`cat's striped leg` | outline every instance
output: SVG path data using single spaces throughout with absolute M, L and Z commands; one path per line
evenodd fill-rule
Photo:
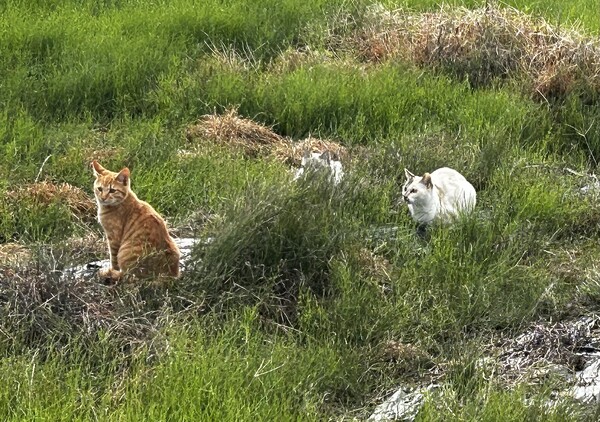
M 120 267 L 118 261 L 118 257 L 119 245 L 114 242 L 111 242 L 109 238 L 108 241 L 109 251 L 111 266 L 111 268 L 118 271 L 120 270 Z

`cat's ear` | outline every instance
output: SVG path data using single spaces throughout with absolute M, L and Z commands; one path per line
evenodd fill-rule
M 331 156 L 329 150 L 325 150 L 320 156 L 320 159 L 327 161 L 329 163 L 331 160 Z
M 411 173 L 408 169 L 404 168 L 404 170 L 406 178 L 410 180 L 411 179 L 415 177 L 415 175 Z
M 422 178 L 421 181 L 421 183 L 425 185 L 428 189 L 432 188 L 433 186 L 430 173 L 425 173 Z
M 91 164 L 95 176 L 102 175 L 106 173 L 106 169 L 101 166 L 96 160 L 93 160 Z
M 130 170 L 126 167 L 125 166 L 118 174 L 115 179 L 117 181 L 122 184 L 126 186 L 129 186 L 130 174 Z
M 310 159 L 312 157 L 312 153 L 311 149 L 307 148 L 303 150 L 303 158 L 308 159 Z

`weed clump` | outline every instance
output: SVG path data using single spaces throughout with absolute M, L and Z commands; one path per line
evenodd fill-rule
M 500 369 L 500 374 L 506 384 L 514 384 L 518 378 L 523 378 L 526 374 L 530 377 L 543 373 L 543 369 L 553 365 L 560 365 L 566 367 L 570 371 L 581 371 L 587 362 L 585 352 L 598 336 L 598 316 L 592 315 L 575 318 L 570 318 L 564 321 L 556 323 L 544 323 L 538 322 L 533 324 L 515 338 L 506 339 L 498 346 Z
M 311 136 L 301 141 L 295 142 L 290 139 L 277 134 L 272 129 L 250 119 L 240 117 L 235 108 L 231 108 L 222 114 L 213 114 L 202 116 L 200 120 L 186 129 L 186 138 L 191 142 L 196 142 L 196 140 L 207 141 L 241 150 L 246 156 L 254 158 L 270 156 L 287 165 L 299 166 L 303 155 L 306 151 L 319 152 L 329 151 L 339 158 L 347 158 L 347 152 L 345 148 L 335 141 L 316 138 Z M 185 150 L 182 155 L 189 154 Z
M 35 241 L 64 238 L 70 234 L 75 227 L 86 227 L 94 221 L 96 208 L 95 201 L 82 190 L 67 183 L 56 184 L 51 182 L 36 182 L 34 183 L 20 185 L 6 192 L 4 201 L 0 203 L 0 243 L 21 240 Z
M 346 148 L 340 144 L 332 140 L 322 139 L 310 136 L 303 140 L 284 145 L 281 147 L 274 149 L 273 154 L 278 160 L 288 165 L 299 166 L 306 151 L 313 153 L 322 153 L 328 150 L 335 158 L 344 160 L 348 158 L 348 153 Z
M 3 280 L 0 284 L 0 302 L 4 304 L 0 309 L 0 329 L 4 335 L 0 339 L 0 349 L 18 352 L 30 349 L 37 349 L 49 351 L 50 347 L 60 348 L 68 345 L 70 341 L 76 339 L 87 344 L 94 344 L 103 333 L 110 339 L 116 350 L 124 350 L 138 344 L 143 343 L 152 330 L 150 313 L 144 313 L 141 309 L 144 302 L 134 294 L 124 295 L 99 284 L 82 279 L 67 279 L 61 276 L 61 272 L 32 266 L 14 271 L 8 267 L 0 266 L 0 275 Z
M 59 202 L 66 205 L 71 212 L 77 217 L 89 220 L 95 214 L 96 206 L 95 201 L 86 194 L 83 190 L 68 183 L 55 184 L 55 183 L 44 181 L 20 186 L 6 193 L 9 200 L 16 204 L 21 201 L 29 201 L 44 206 Z
M 438 68 L 461 78 L 466 78 L 473 87 L 490 85 L 495 80 L 513 77 L 526 80 L 526 90 L 531 96 L 547 100 L 560 99 L 572 92 L 589 92 L 596 96 L 600 91 L 600 41 L 582 34 L 575 29 L 555 27 L 541 18 L 534 17 L 510 7 L 500 7 L 493 5 L 475 9 L 459 8 L 442 8 L 435 12 L 412 14 L 401 10 L 390 11 L 378 4 L 369 8 L 363 21 L 357 24 L 350 43 L 362 59 L 369 62 L 380 62 L 396 57 L 413 62 L 420 66 Z
M 250 119 L 240 117 L 235 108 L 231 108 L 223 114 L 211 114 L 202 116 L 197 123 L 187 128 L 186 133 L 186 138 L 191 142 L 198 140 L 213 142 L 217 144 L 224 144 L 241 149 L 247 155 L 253 157 L 262 156 L 271 152 L 274 147 L 286 145 L 288 142 L 285 138 L 275 133 L 272 129 L 257 123 Z
M 196 286 L 194 290 L 206 292 L 208 304 L 217 309 L 229 308 L 235 304 L 258 305 L 268 317 L 287 322 L 293 322 L 296 316 L 296 305 L 301 290 L 306 289 L 321 298 L 331 293 L 330 263 L 342 250 L 349 240 L 352 232 L 350 226 L 343 216 L 341 205 L 346 199 L 343 192 L 329 182 L 328 175 L 316 173 L 300 180 L 292 189 L 288 187 L 255 187 L 239 202 L 233 205 L 213 228 L 214 240 L 194 252 L 189 271 L 185 274 L 183 284 Z
M 111 287 L 103 284 L 95 277 L 95 272 L 99 267 L 93 262 L 84 266 L 73 268 L 71 262 L 89 262 L 106 244 L 91 232 L 87 237 L 73 239 L 49 245 L 33 245 L 27 248 L 16 244 L 0 244 L 0 353 L 20 354 L 34 351 L 43 359 L 57 351 L 61 356 L 77 345 L 87 357 L 112 360 L 116 359 L 124 363 L 139 353 L 152 357 L 164 352 L 163 330 L 174 318 L 187 316 L 184 311 L 196 314 L 202 311 L 202 295 L 174 284 L 157 286 L 152 279 Z
M 0 265 L 8 265 L 12 266 L 27 262 L 31 257 L 31 253 L 29 249 L 22 244 L 12 242 L 8 243 L 0 244 Z

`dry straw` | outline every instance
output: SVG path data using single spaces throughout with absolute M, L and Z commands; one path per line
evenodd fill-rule
M 294 166 L 299 166 L 303 156 L 307 151 L 313 153 L 322 153 L 326 151 L 333 153 L 333 157 L 343 160 L 349 157 L 346 148 L 334 141 L 317 138 L 310 136 L 303 140 L 285 145 L 281 148 L 279 147 L 274 149 L 273 154 L 276 159 L 286 164 Z
M 0 305 L 0 348 L 16 349 L 29 348 L 44 351 L 68 345 L 72 340 L 81 341 L 84 346 L 97 344 L 99 335 L 111 343 L 110 351 L 125 357 L 136 351 L 149 351 L 151 356 L 162 351 L 167 346 L 161 333 L 162 328 L 187 312 L 196 315 L 203 310 L 202 301 L 196 293 L 177 285 L 156 287 L 151 281 L 143 281 L 134 285 L 111 287 L 99 283 L 92 271 L 84 276 L 76 277 L 63 269 L 65 262 L 81 261 L 82 256 L 95 253 L 106 246 L 95 233 L 89 233 L 86 237 L 67 241 L 63 244 L 41 245 L 26 248 L 18 244 L 0 245 Z
M 32 201 L 47 206 L 53 203 L 64 203 L 74 215 L 80 218 L 93 218 L 96 208 L 95 202 L 81 189 L 67 183 L 56 184 L 46 181 L 22 185 L 13 190 L 7 192 L 7 198 L 11 201 L 17 203 L 26 200 Z
M 5 243 L 0 245 L 0 267 L 8 266 L 9 267 L 15 267 L 23 265 L 27 263 L 31 258 L 31 253 L 29 249 L 23 245 L 18 243 Z
M 600 90 L 600 44 L 599 39 L 584 35 L 575 28 L 565 28 L 551 25 L 542 18 L 532 16 L 510 7 L 500 7 L 496 5 L 474 9 L 443 7 L 434 12 L 415 14 L 400 10 L 390 11 L 378 4 L 369 9 L 363 22 L 357 26 L 350 43 L 364 61 L 379 62 L 396 57 L 414 62 L 419 66 L 440 68 L 465 78 L 474 86 L 491 83 L 494 79 L 511 77 L 524 78 L 530 94 L 544 99 L 560 98 L 575 90 L 583 90 L 597 94 Z
M 157 328 L 155 320 L 160 312 L 143 311 L 145 302 L 134 292 L 116 290 L 82 279 L 67 279 L 60 277 L 60 273 L 37 268 L 33 265 L 17 272 L 0 265 L 0 275 L 4 281 L 0 285 L 0 299 L 4 305 L 0 310 L 0 330 L 3 334 L 0 339 L 0 344 L 9 347 L 28 347 L 45 350 L 50 346 L 55 347 L 65 345 L 72 339 L 78 338 L 86 343 L 97 341 L 98 332 L 103 332 L 112 339 L 116 350 L 131 350 L 132 346 L 142 344 L 155 337 Z
M 584 368 L 586 362 L 585 353 L 595 341 L 598 335 L 598 316 L 588 317 L 584 316 L 573 320 L 569 320 L 557 323 L 535 323 L 524 332 L 515 338 L 507 339 L 495 348 L 494 353 L 498 355 L 499 366 L 498 371 L 500 378 L 508 385 L 522 384 L 523 381 L 531 381 L 543 374 L 545 369 L 558 365 L 564 367 L 566 371 L 578 371 Z
M 187 140 L 195 142 L 200 141 L 207 141 L 219 144 L 224 144 L 233 147 L 239 148 L 246 154 L 253 157 L 261 156 L 269 153 L 276 146 L 281 146 L 289 141 L 277 134 L 270 128 L 257 123 L 249 119 L 240 117 L 235 108 L 231 108 L 221 115 L 215 114 L 205 115 L 201 117 L 197 123 L 187 128 L 186 133 Z
M 249 157 L 263 157 L 270 156 L 286 164 L 298 166 L 305 151 L 316 152 L 330 151 L 341 158 L 347 157 L 346 149 L 338 143 L 330 140 L 324 140 L 310 136 L 304 140 L 295 142 L 288 138 L 280 136 L 269 127 L 260 124 L 250 119 L 240 117 L 236 109 L 232 107 L 223 114 L 213 114 L 201 116 L 200 120 L 186 129 L 186 137 L 189 141 L 197 145 L 201 142 L 208 142 L 242 150 Z M 181 155 L 189 155 L 184 151 Z

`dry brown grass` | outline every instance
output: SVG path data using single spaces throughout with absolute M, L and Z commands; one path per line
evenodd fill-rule
M 377 254 L 370 249 L 363 246 L 359 251 L 357 258 L 361 268 L 367 273 L 369 277 L 374 277 L 383 280 L 386 282 L 392 281 L 390 275 L 393 270 L 390 261 L 382 256 Z
M 156 332 L 154 322 L 157 312 L 152 313 L 144 310 L 144 302 L 136 292 L 120 291 L 81 279 L 62 279 L 59 272 L 35 268 L 25 268 L 18 270 L 0 267 L 0 273 L 4 281 L 0 285 L 0 300 L 5 304 L 0 311 L 0 344 L 10 349 L 24 347 L 45 350 L 50 346 L 61 346 L 76 337 L 89 344 L 97 340 L 98 332 L 105 331 L 114 342 L 115 352 L 143 343 Z
M 25 200 L 31 201 L 46 206 L 57 202 L 64 203 L 76 217 L 90 219 L 95 215 L 96 207 L 95 201 L 81 189 L 67 183 L 56 184 L 47 181 L 22 185 L 13 190 L 7 192 L 8 199 L 16 204 Z
M 307 151 L 317 153 L 322 153 L 326 151 L 332 152 L 334 157 L 343 161 L 348 158 L 348 153 L 346 148 L 337 142 L 330 140 L 326 140 L 310 136 L 307 138 L 297 142 L 291 142 L 288 144 L 274 149 L 273 152 L 274 157 L 283 163 L 294 166 L 299 166 L 301 162 L 303 154 Z
M 14 267 L 24 265 L 28 263 L 31 258 L 31 251 L 25 246 L 19 243 L 7 243 L 3 244 L 0 244 L 0 267 L 5 266 L 10 267 Z
M 326 51 L 314 50 L 307 46 L 299 48 L 289 48 L 278 55 L 268 64 L 268 72 L 276 74 L 284 74 L 291 73 L 302 68 L 310 68 L 314 66 L 326 66 L 330 65 L 337 68 L 340 64 L 340 61 L 345 60 L 349 66 L 356 66 L 357 64 L 354 59 L 335 55 L 332 51 Z
M 538 17 L 534 17 L 510 7 L 500 7 L 496 5 L 474 9 L 441 7 L 438 11 L 418 14 L 397 10 L 391 11 L 378 4 L 369 9 L 364 20 L 345 44 L 350 44 L 364 61 L 379 62 L 396 57 L 413 62 L 420 66 L 439 68 L 468 79 L 473 86 L 487 84 L 498 78 L 521 77 L 526 79 L 528 92 L 535 97 L 548 99 L 559 98 L 577 89 L 590 90 L 596 94 L 600 92 L 600 40 L 584 35 L 575 28 L 559 28 Z
M 43 352 L 53 347 L 60 347 L 75 339 L 86 345 L 97 344 L 99 334 L 111 344 L 110 351 L 125 357 L 130 356 L 133 351 L 149 348 L 153 354 L 162 348 L 161 326 L 174 320 L 176 314 L 182 315 L 188 310 L 193 314 L 198 314 L 203 308 L 201 297 L 191 290 L 185 290 L 186 286 L 174 285 L 167 288 L 155 285 L 150 281 L 133 285 L 110 287 L 101 284 L 92 270 L 84 275 L 76 276 L 64 268 L 67 262 L 88 262 L 97 254 L 106 255 L 106 243 L 94 232 L 89 232 L 85 237 L 69 239 L 59 244 L 43 245 L 27 248 L 17 244 L 0 244 L 0 303 L 0 348 L 16 349 L 29 348 Z M 9 260 L 21 254 L 26 259 L 15 266 Z M 8 261 L 2 261 L 8 255 Z
M 246 155 L 253 158 L 270 156 L 288 165 L 299 166 L 303 155 L 305 151 L 318 152 L 330 151 L 337 157 L 343 160 L 348 157 L 347 149 L 335 141 L 316 138 L 311 136 L 299 142 L 295 142 L 288 138 L 280 136 L 270 128 L 255 122 L 250 119 L 240 117 L 236 109 L 232 108 L 220 115 L 216 114 L 202 116 L 199 121 L 187 128 L 185 137 L 197 147 L 200 142 L 210 142 L 217 145 L 222 145 L 240 150 Z M 193 150 L 181 150 L 180 156 L 193 156 L 197 152 Z
M 253 157 L 263 156 L 268 154 L 276 147 L 281 147 L 290 142 L 284 138 L 277 134 L 270 128 L 255 122 L 252 120 L 240 117 L 236 109 L 232 107 L 223 114 L 212 114 L 202 116 L 197 123 L 187 128 L 186 133 L 186 137 L 188 141 L 196 143 L 201 142 L 211 142 L 217 144 L 222 144 L 240 149 L 247 155 Z
M 593 314 L 589 316 L 584 316 L 555 323 L 534 323 L 525 331 L 515 338 L 506 339 L 496 347 L 494 353 L 498 355 L 499 375 L 507 385 L 515 385 L 524 382 L 537 382 L 536 379 L 545 374 L 545 370 L 554 366 L 564 367 L 568 372 L 582 370 L 586 363 L 586 359 L 590 358 L 589 350 L 593 349 L 598 340 L 599 332 L 599 321 L 597 315 Z

